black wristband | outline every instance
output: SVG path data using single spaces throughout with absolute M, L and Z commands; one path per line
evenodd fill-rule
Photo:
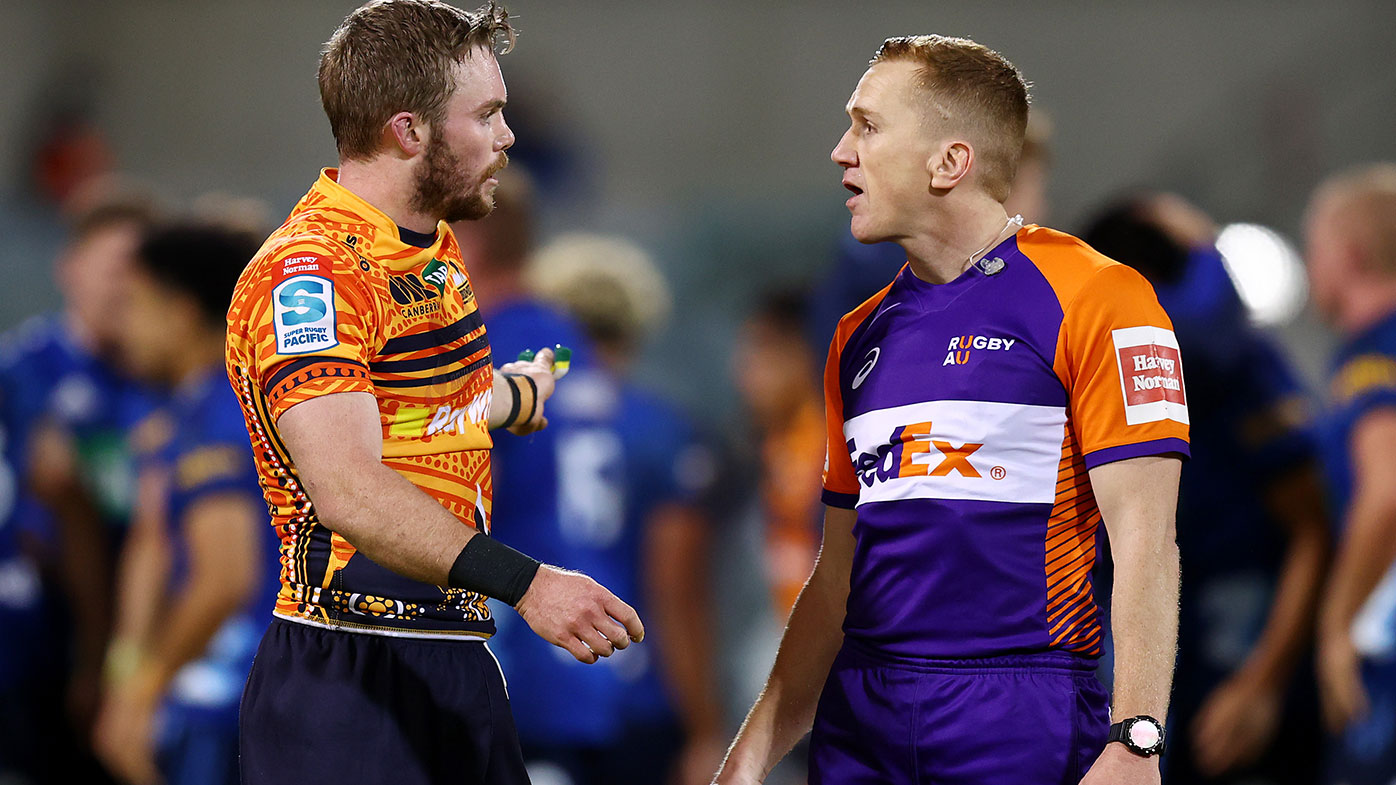
M 532 421 L 537 411 L 538 395 L 538 388 L 536 383 L 529 375 L 521 375 L 521 378 L 528 382 L 532 392 L 532 396 L 530 408 L 527 417 L 522 418 L 522 422 L 528 423 Z
M 474 591 L 505 602 L 514 607 L 524 595 L 541 565 L 538 561 L 485 535 L 478 533 L 470 538 L 453 563 L 448 576 L 448 585 L 452 588 Z
M 500 427 L 508 428 L 516 423 L 521 407 L 521 392 L 518 385 L 514 380 L 520 375 L 516 374 L 505 374 L 506 382 L 511 392 L 512 400 L 510 413 Z

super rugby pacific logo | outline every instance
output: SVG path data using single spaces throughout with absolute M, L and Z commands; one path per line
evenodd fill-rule
M 302 274 L 288 278 L 273 289 L 273 321 L 278 354 L 304 354 L 325 350 L 338 345 L 333 282 L 330 278 Z

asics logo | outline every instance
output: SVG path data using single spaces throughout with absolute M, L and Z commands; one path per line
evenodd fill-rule
M 852 389 L 858 389 L 863 382 L 874 368 L 880 355 L 880 347 L 874 347 L 868 354 L 864 366 L 858 371 L 853 380 L 851 386 Z

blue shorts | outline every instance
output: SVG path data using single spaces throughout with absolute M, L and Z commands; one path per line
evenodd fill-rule
M 491 652 L 482 641 L 412 639 L 331 630 L 278 619 L 272 622 L 259 647 L 242 701 L 240 720 L 241 777 L 243 785 L 343 785 L 347 783 L 527 785 L 528 781 L 501 671 Z
M 1094 675 L 1095 661 L 1060 652 L 969 660 L 912 660 L 887 656 L 856 641 L 846 640 L 831 670 L 818 705 L 810 743 L 810 785 L 847 785 L 903 783 L 935 783 L 939 785 L 1076 785 L 1105 745 L 1109 725 L 1108 696 Z

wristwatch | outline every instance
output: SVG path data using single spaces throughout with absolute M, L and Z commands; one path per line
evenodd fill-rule
M 1107 742 L 1120 742 L 1134 754 L 1145 757 L 1157 755 L 1163 752 L 1165 744 L 1165 733 L 1162 724 L 1156 719 L 1147 715 L 1141 715 L 1121 721 L 1110 726 Z

